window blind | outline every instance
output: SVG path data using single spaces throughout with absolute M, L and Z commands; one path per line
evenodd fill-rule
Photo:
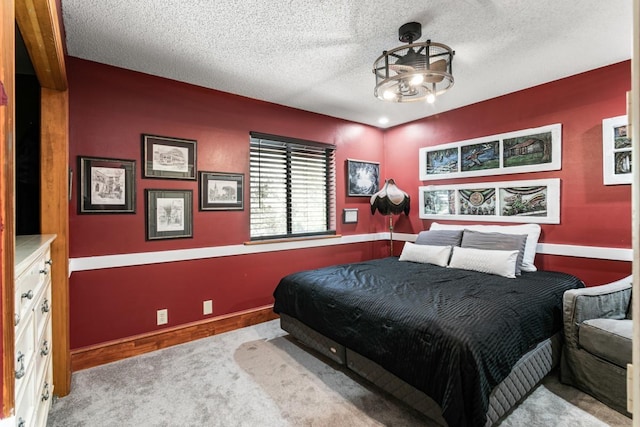
M 296 139 L 253 133 L 250 139 L 250 238 L 254 240 L 331 234 L 335 234 L 335 146 Z

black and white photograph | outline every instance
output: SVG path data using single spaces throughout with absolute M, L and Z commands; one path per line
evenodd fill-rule
M 135 161 L 117 159 L 86 157 L 79 157 L 80 179 L 79 213 L 135 213 Z
M 624 115 L 603 119 L 602 124 L 603 150 L 603 180 L 605 185 L 631 184 L 633 175 L 631 158 L 632 146 L 631 136 L 628 132 L 628 117 Z
M 193 236 L 192 224 L 193 222 L 193 207 L 192 190 L 164 190 L 146 189 L 146 200 L 147 240 L 151 240 L 177 238 L 185 238 Z
M 358 196 L 369 197 L 376 193 L 379 189 L 379 163 L 348 159 L 347 160 L 347 180 L 348 191 L 347 195 L 351 197 Z
M 177 179 L 192 180 L 196 180 L 196 147 L 197 141 L 193 140 L 142 134 L 143 150 L 143 159 L 144 163 L 143 178 Z
M 244 210 L 243 198 L 244 190 L 244 174 L 200 171 L 200 187 L 199 185 L 200 210 Z

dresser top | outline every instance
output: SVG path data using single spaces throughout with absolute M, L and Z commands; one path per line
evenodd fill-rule
M 42 235 L 26 235 L 16 236 L 15 241 L 15 253 L 14 262 L 16 275 L 25 268 L 56 238 L 56 234 L 46 234 Z

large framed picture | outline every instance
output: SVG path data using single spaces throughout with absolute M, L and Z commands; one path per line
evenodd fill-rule
M 193 140 L 143 134 L 142 136 L 143 154 L 143 178 L 181 179 L 182 180 L 196 180 L 196 158 L 197 152 L 196 147 L 197 141 Z
M 537 172 L 561 169 L 561 124 L 554 124 L 545 126 L 438 145 L 419 149 L 419 177 L 422 181 L 454 178 Z
M 369 197 L 375 194 L 379 189 L 379 163 L 351 159 L 347 159 L 347 195 L 351 197 Z
M 632 184 L 632 165 L 631 161 L 632 145 L 631 136 L 628 132 L 628 117 L 625 115 L 602 120 L 603 144 L 603 181 L 605 185 Z
M 210 210 L 244 210 L 243 202 L 244 188 L 244 174 L 199 171 L 199 175 L 200 179 L 199 194 L 200 203 L 199 207 L 201 211 Z
M 419 187 L 419 218 L 424 219 L 438 219 L 480 221 L 510 222 L 556 224 L 560 224 L 560 179 L 556 178 L 548 179 L 493 182 L 450 185 L 432 185 Z
M 147 240 L 153 240 L 179 238 L 188 238 L 193 237 L 193 190 L 171 190 L 145 189 L 146 209 L 146 236 Z
M 79 183 L 80 193 L 78 198 L 79 204 L 78 210 L 79 214 L 103 213 L 135 213 L 136 209 L 135 160 L 130 160 L 79 156 L 78 159 L 80 172 L 79 177 Z

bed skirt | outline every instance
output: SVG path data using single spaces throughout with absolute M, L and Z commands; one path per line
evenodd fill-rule
M 423 392 L 408 384 L 370 360 L 317 332 L 291 316 L 281 313 L 280 318 L 281 328 L 307 346 L 336 362 L 347 367 L 354 372 L 423 414 L 439 425 L 446 426 L 446 422 L 442 416 L 440 406 Z M 491 426 L 499 420 L 536 386 L 559 362 L 561 347 L 561 335 L 558 333 L 552 337 L 541 342 L 518 361 L 507 377 L 492 390 L 489 401 L 486 426 Z

